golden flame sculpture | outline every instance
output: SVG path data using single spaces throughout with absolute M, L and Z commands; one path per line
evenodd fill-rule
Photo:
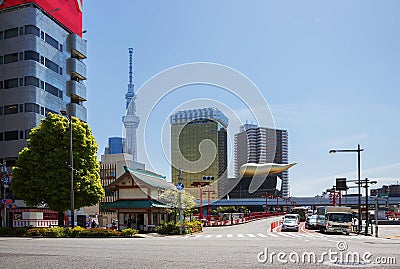
M 265 176 L 269 174 L 274 174 L 282 172 L 288 169 L 297 164 L 298 163 L 285 164 L 267 163 L 263 164 L 251 163 L 246 163 L 240 167 L 239 174 L 240 172 L 241 177 L 245 176 Z

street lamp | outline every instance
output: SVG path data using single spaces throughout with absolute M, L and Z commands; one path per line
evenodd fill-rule
M 361 185 L 361 178 L 360 180 L 361 174 L 361 151 L 364 151 L 364 149 L 361 149 L 359 143 L 357 149 L 341 150 L 330 150 L 329 153 L 332 154 L 336 153 L 337 152 L 357 152 L 358 156 L 358 227 L 357 232 L 359 235 L 361 228 Z
M 70 190 L 71 196 L 70 200 L 71 204 L 71 227 L 74 228 L 74 220 L 75 222 L 74 213 L 74 185 L 73 166 L 73 138 L 72 133 L 73 135 L 72 122 L 72 116 L 65 110 L 60 110 L 60 111 L 62 115 L 67 117 L 69 121 L 70 135 L 70 169 L 71 167 L 70 176 Z

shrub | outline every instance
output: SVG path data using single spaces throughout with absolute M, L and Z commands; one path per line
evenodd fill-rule
M 31 228 L 32 227 L 20 227 L 16 228 L 10 227 L 0 227 L 0 236 L 22 236 L 26 234 L 27 230 Z
M 180 234 L 180 227 L 179 223 L 175 223 L 171 221 L 167 223 L 162 223 L 158 225 L 156 231 L 161 234 L 171 234 L 169 235 L 176 234 Z M 189 234 L 202 231 L 202 225 L 200 221 L 192 221 L 190 222 L 185 222 L 184 221 L 182 229 L 183 228 L 182 232 L 185 234 Z
M 66 237 L 80 237 L 80 236 L 82 232 L 82 231 L 86 230 L 86 229 L 79 226 L 75 226 L 77 227 L 71 228 L 69 227 L 65 228 L 65 232 L 64 233 Z
M 85 229 L 81 232 L 80 236 L 83 237 L 104 237 L 117 236 L 121 236 L 122 234 L 120 231 L 108 229 L 96 228 L 92 228 L 94 229 Z
M 129 228 L 122 230 L 122 235 L 127 237 L 131 237 L 137 234 L 138 234 L 138 230 Z

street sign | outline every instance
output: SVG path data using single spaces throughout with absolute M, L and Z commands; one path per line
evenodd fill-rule
M 184 184 L 182 183 L 178 183 L 176 186 L 177 189 L 179 190 L 183 190 L 184 188 Z
M 10 181 L 9 177 L 7 176 L 9 175 L 4 175 L 3 180 L 3 184 L 5 185 L 9 185 Z

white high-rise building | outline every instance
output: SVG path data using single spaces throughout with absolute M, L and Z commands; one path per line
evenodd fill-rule
M 128 90 L 125 96 L 126 102 L 126 114 L 122 119 L 125 129 L 125 153 L 131 154 L 133 156 L 133 160 L 136 161 L 137 159 L 137 147 L 136 134 L 137 130 L 140 120 L 138 116 L 136 116 L 136 103 L 135 105 L 136 96 L 134 92 L 133 76 L 132 65 L 133 52 L 133 48 L 129 48 L 129 79 Z

